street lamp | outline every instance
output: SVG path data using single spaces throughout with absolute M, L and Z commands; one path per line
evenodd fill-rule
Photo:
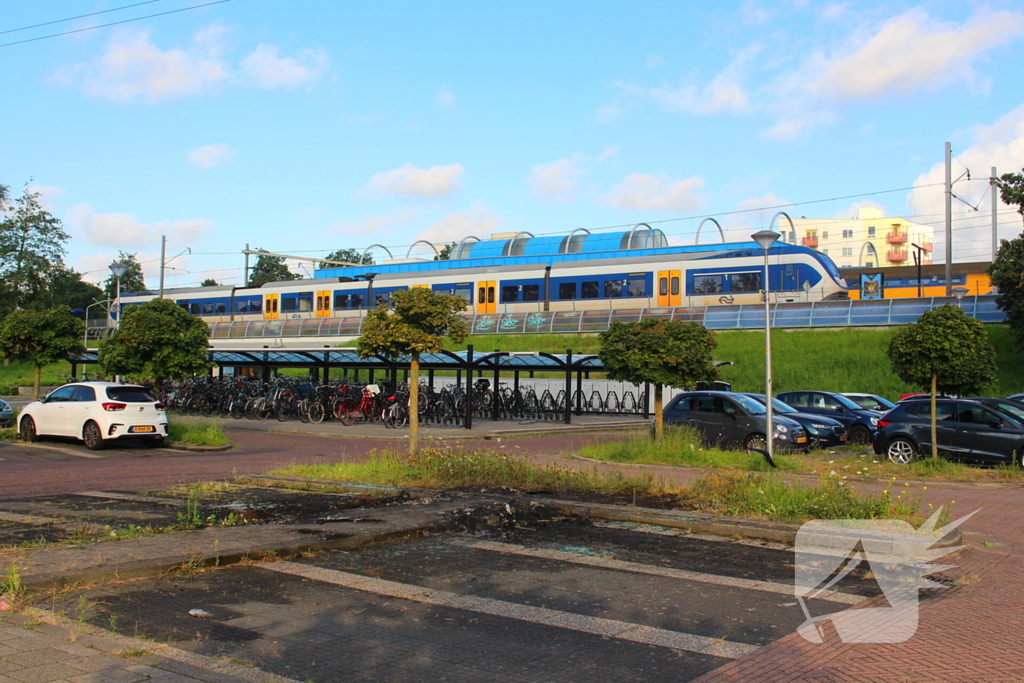
M 114 309 L 116 314 L 115 323 L 115 328 L 119 328 L 120 316 L 119 300 L 120 296 L 120 279 L 125 273 L 129 269 L 129 265 L 119 262 L 114 262 L 108 266 L 116 280 L 116 293 Z
M 765 262 L 763 295 L 765 308 L 765 385 L 766 407 L 766 447 L 770 463 L 773 457 L 773 443 L 774 435 L 773 412 L 772 373 L 770 327 L 769 280 L 769 250 L 779 238 L 780 234 L 770 230 L 762 230 L 752 235 L 752 239 L 763 249 Z
M 968 287 L 958 286 L 952 288 L 952 293 L 956 298 L 958 302 L 958 307 L 962 308 L 962 300 L 969 291 Z
M 109 314 L 111 299 L 106 299 L 102 301 L 94 301 L 94 303 L 87 305 L 85 311 L 85 329 L 83 342 L 83 346 L 87 347 L 88 335 L 88 319 L 89 321 L 88 313 L 90 308 L 97 305 L 107 304 L 108 320 L 109 322 Z

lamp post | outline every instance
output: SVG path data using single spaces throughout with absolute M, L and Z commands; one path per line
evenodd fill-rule
M 962 300 L 969 291 L 968 287 L 958 286 L 952 288 L 952 293 L 956 298 L 958 302 L 958 307 L 962 308 Z
M 773 457 L 773 444 L 774 434 L 773 411 L 772 372 L 771 354 L 769 285 L 769 250 L 779 238 L 780 234 L 770 230 L 762 230 L 752 235 L 753 240 L 763 249 L 765 262 L 763 295 L 765 308 L 765 371 L 766 421 L 766 447 L 770 462 Z
M 88 335 L 88 319 L 89 321 L 88 313 L 90 308 L 97 305 L 107 304 L 108 316 L 109 321 L 109 314 L 111 299 L 107 299 L 103 301 L 94 301 L 94 303 L 87 305 L 85 311 L 85 329 L 83 341 L 83 346 L 87 347 Z
M 114 302 L 114 310 L 116 314 L 114 327 L 119 329 L 120 315 L 119 301 L 120 295 L 120 279 L 125 273 L 129 269 L 129 265 L 119 262 L 114 262 L 108 266 L 116 280 L 116 296 Z

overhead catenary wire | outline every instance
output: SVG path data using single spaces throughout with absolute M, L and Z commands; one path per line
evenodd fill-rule
M 0 44 L 0 48 L 8 47 L 38 41 L 110 27 L 147 19 L 155 18 L 183 12 L 231 2 L 233 0 L 214 0 L 216 1 L 206 3 L 149 15 L 78 29 L 6 43 Z
M 36 24 L 28 26 L 12 29 L 0 30 L 0 35 L 24 31 L 76 20 L 129 9 L 162 1 L 163 0 L 144 0 L 146 1 L 123 6 L 75 16 Z

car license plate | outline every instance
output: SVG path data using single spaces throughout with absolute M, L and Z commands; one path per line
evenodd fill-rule
M 129 428 L 129 432 L 136 433 L 141 433 L 145 432 L 147 433 L 154 432 L 155 428 L 152 426 L 135 426 Z
M 797 439 L 797 443 L 805 443 L 807 440 L 807 438 L 805 437 L 798 437 Z
M 846 441 L 848 437 L 846 436 L 848 435 L 841 435 L 839 439 L 841 441 Z

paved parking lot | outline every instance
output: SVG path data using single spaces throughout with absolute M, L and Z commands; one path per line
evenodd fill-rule
M 780 545 L 702 536 L 636 525 L 594 525 L 564 520 L 484 536 L 465 533 L 378 545 L 357 550 L 326 552 L 290 561 L 274 561 L 104 587 L 85 593 L 89 623 L 149 638 L 200 654 L 248 661 L 261 670 L 300 681 L 366 680 L 371 681 L 687 681 L 792 633 L 804 617 L 792 603 L 793 552 Z M 873 581 L 849 576 L 829 599 L 812 601 L 811 609 L 822 613 L 845 609 L 878 592 Z M 81 603 L 78 594 L 68 595 L 62 608 L 72 615 Z M 195 608 L 212 615 L 204 620 L 188 615 Z

